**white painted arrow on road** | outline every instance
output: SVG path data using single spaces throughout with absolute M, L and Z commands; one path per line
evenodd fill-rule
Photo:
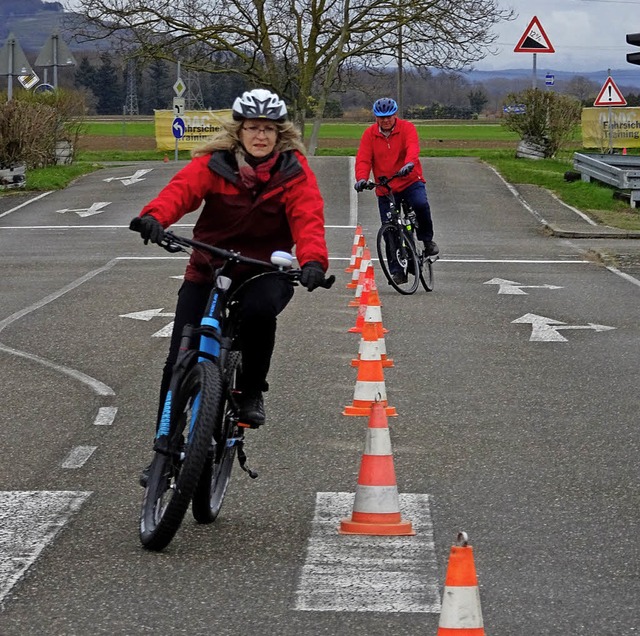
M 111 177 L 102 180 L 106 182 L 111 182 L 116 180 L 120 180 L 122 184 L 126 186 L 131 185 L 144 180 L 140 177 L 152 171 L 152 169 L 142 169 L 138 170 L 132 175 L 124 177 Z
M 523 291 L 523 289 L 531 289 L 535 288 L 555 290 L 563 287 L 549 284 L 541 285 L 524 285 L 517 282 L 498 278 L 494 278 L 484 283 L 486 285 L 495 285 L 499 286 L 498 293 L 500 294 L 517 295 L 527 295 L 527 292 Z
M 94 215 L 101 213 L 106 206 L 110 205 L 110 202 L 97 202 L 92 204 L 89 208 L 79 209 L 63 209 L 55 211 L 61 214 L 68 212 L 75 212 L 78 216 L 82 217 L 86 217 Z
M 124 317 L 134 319 L 134 320 L 149 321 L 157 317 L 174 317 L 176 313 L 170 312 L 163 312 L 163 308 L 158 308 L 156 309 L 152 309 L 129 313 L 120 315 L 120 317 Z M 173 329 L 173 321 L 152 335 L 152 337 L 170 337 Z
M 565 342 L 568 340 L 561 334 L 557 332 L 560 330 L 582 330 L 589 329 L 598 332 L 607 331 L 616 329 L 615 327 L 600 325 L 594 323 L 590 323 L 586 325 L 568 325 L 560 321 L 542 316 L 528 313 L 519 318 L 512 321 L 511 323 L 532 324 L 532 332 L 529 341 L 546 342 Z
M 149 321 L 156 317 L 174 317 L 176 313 L 164 312 L 162 307 L 157 309 L 152 309 L 146 310 L 130 313 L 120 315 L 120 317 L 124 317 L 129 318 L 136 320 Z

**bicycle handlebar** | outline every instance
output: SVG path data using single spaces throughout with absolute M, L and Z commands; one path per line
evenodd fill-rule
M 184 251 L 186 247 L 190 247 L 204 250 L 227 261 L 258 266 L 268 270 L 276 271 L 280 270 L 295 281 L 299 280 L 301 273 L 301 269 L 297 269 L 283 270 L 278 266 L 272 263 L 244 256 L 239 252 L 220 248 L 175 234 L 171 231 L 165 230 L 163 236 L 160 247 L 171 253 L 176 253 L 180 251 Z M 332 286 L 335 281 L 335 276 L 331 275 L 325 279 L 319 286 L 328 289 Z M 139 232 L 139 228 L 135 227 L 132 230 Z
M 389 191 L 391 191 L 389 184 L 395 178 L 403 176 L 400 172 L 397 172 L 388 178 L 384 176 L 380 176 L 378 179 L 378 182 L 374 181 L 368 181 L 364 187 L 364 188 L 368 190 L 372 190 L 377 187 L 385 187 Z

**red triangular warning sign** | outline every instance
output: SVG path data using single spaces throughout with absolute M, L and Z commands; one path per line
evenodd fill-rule
M 626 106 L 627 102 L 615 83 L 613 79 L 609 76 L 607 79 L 594 103 L 594 106 Z
M 556 51 L 548 38 L 537 17 L 534 16 L 514 49 L 514 52 L 537 53 L 553 53 Z

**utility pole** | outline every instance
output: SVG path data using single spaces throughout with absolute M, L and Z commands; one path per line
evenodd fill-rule
M 124 114 L 131 116 L 139 114 L 137 91 L 137 78 L 135 61 L 130 58 L 127 62 L 126 72 L 127 76 L 127 90 L 124 107 Z

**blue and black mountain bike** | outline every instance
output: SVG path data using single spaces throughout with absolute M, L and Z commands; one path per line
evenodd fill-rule
M 251 265 L 262 270 L 257 276 L 287 276 L 295 285 L 302 271 L 291 268 L 293 257 L 286 252 L 274 252 L 269 263 L 176 235 L 166 230 L 161 246 L 169 252 L 186 251 L 190 248 L 205 251 L 223 260 L 222 266 L 216 271 L 215 281 L 200 326 L 187 325 L 183 331 L 180 350 L 173 372 L 154 446 L 154 454 L 144 492 L 140 520 L 140 539 L 145 548 L 158 551 L 166 548 L 178 530 L 190 503 L 194 517 L 198 523 L 212 523 L 219 514 L 229 484 L 234 458 L 253 479 L 258 475 L 246 465 L 247 458 L 244 449 L 244 428 L 239 425 L 237 399 L 239 395 L 238 382 L 242 368 L 242 357 L 236 343 L 237 321 L 237 298 L 247 281 L 231 292 L 234 269 L 237 264 Z M 330 288 L 334 281 L 333 275 L 324 281 L 323 287 Z

